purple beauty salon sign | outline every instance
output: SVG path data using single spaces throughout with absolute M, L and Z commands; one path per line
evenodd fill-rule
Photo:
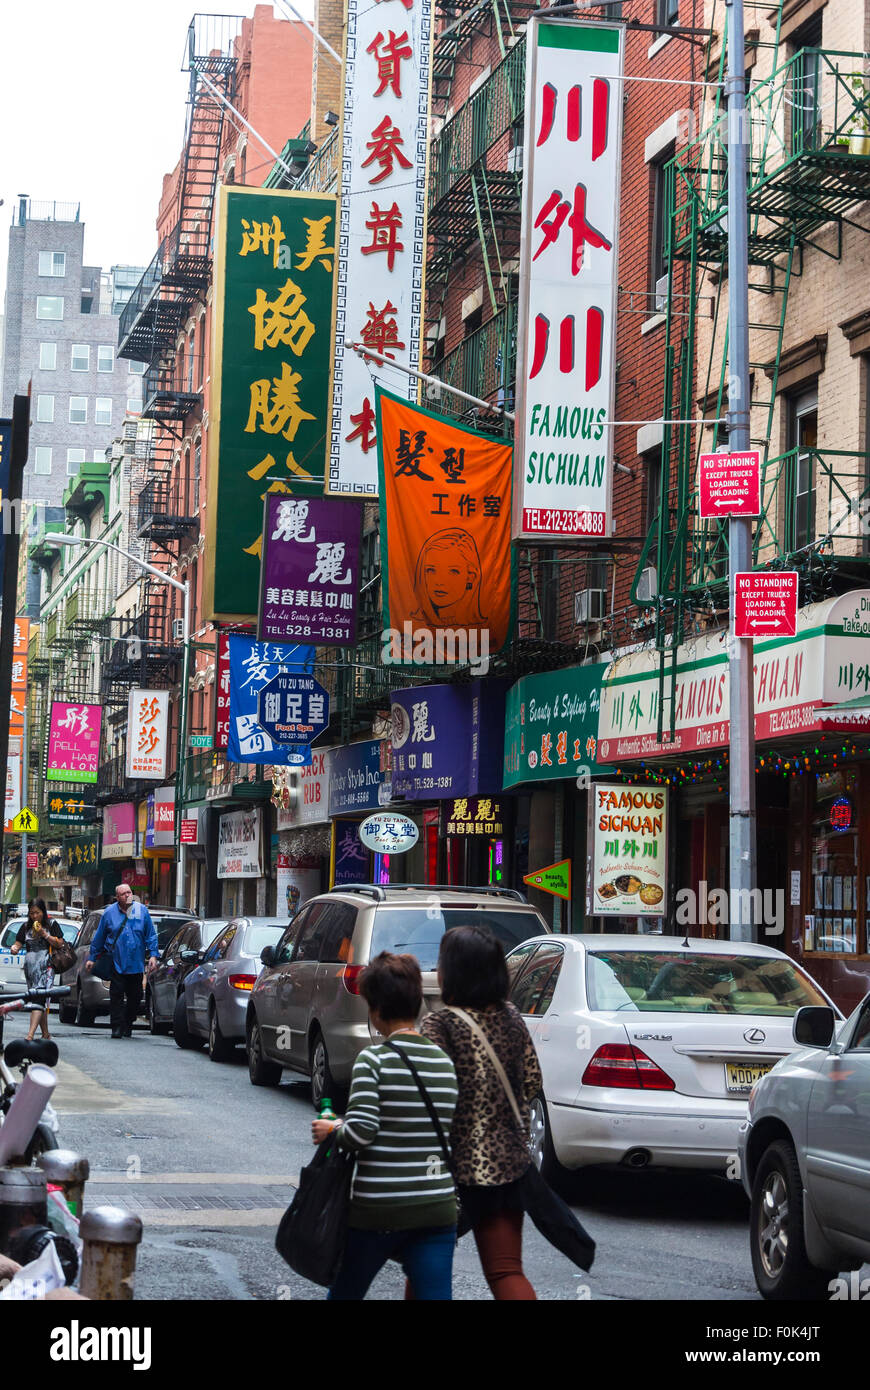
M 314 645 L 354 645 L 356 640 L 356 618 L 360 576 L 361 504 L 328 498 L 297 498 L 278 493 L 268 493 L 265 502 L 259 624 L 260 640 L 279 641 L 292 640 Z

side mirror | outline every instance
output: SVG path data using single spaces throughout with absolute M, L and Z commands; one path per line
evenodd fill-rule
M 267 967 L 272 967 L 275 963 L 276 955 L 274 946 L 266 946 L 261 951 L 260 956 L 260 960 L 263 965 Z
M 793 1037 L 795 1042 L 803 1046 L 828 1049 L 835 1035 L 836 1020 L 834 1012 L 829 1006 L 804 1006 L 796 1012 L 793 1022 Z

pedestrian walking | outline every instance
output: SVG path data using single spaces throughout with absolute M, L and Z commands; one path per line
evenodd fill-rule
M 504 1085 L 488 1053 L 484 1039 L 495 1052 L 523 1115 L 528 1116 L 531 1099 L 542 1090 L 542 1078 L 533 1042 L 519 1011 L 507 999 L 509 981 L 504 952 L 495 934 L 479 924 L 452 927 L 443 936 L 439 953 L 438 978 L 444 1009 L 426 1015 L 420 1033 L 439 1045 L 454 1062 L 460 1090 L 451 1133 L 454 1168 L 465 1228 L 472 1230 L 486 1279 L 496 1301 L 531 1301 L 537 1297 L 521 1266 L 524 1201 L 521 1180 L 530 1165 L 528 1118 L 523 1131 L 516 1119 Z
M 415 957 L 381 952 L 360 975 L 360 992 L 368 1003 L 371 1025 L 385 1040 L 364 1048 L 354 1064 L 348 1109 L 343 1121 L 322 1119 L 312 1122 L 313 1141 L 318 1144 L 333 1133 L 338 1145 L 357 1153 L 343 1263 L 327 1298 L 340 1301 L 362 1300 L 382 1265 L 392 1258 L 402 1265 L 416 1300 L 450 1300 L 457 1215 L 454 1185 L 433 1113 L 446 1141 L 458 1096 L 455 1066 L 436 1043 L 419 1035 L 416 1022 L 422 1007 L 422 976 Z
M 92 940 L 85 969 L 90 973 L 98 956 L 105 952 L 111 964 L 110 999 L 111 1037 L 115 1038 L 130 1037 L 141 1003 L 146 956 L 148 971 L 154 970 L 158 962 L 157 935 L 147 908 L 135 898 L 129 884 L 120 884 L 116 889 L 116 902 L 105 910 Z
M 17 954 L 23 947 L 25 951 L 24 968 L 26 985 L 29 990 L 45 990 L 50 989 L 53 975 L 50 956 L 51 947 L 63 945 L 62 934 L 54 921 L 50 920 L 44 898 L 34 898 L 28 903 L 28 921 L 22 925 L 10 950 L 12 954 Z M 27 1038 L 32 1041 L 39 1026 L 44 1039 L 51 1039 L 48 1027 L 48 1003 L 45 1008 L 32 1010 Z

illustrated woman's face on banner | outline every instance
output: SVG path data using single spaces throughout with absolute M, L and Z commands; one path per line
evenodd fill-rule
M 472 588 L 473 578 L 470 568 L 456 546 L 431 548 L 425 562 L 423 577 L 427 595 L 433 607 L 440 609 L 458 602 L 468 590 Z

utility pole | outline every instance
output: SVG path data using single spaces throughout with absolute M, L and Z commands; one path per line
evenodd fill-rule
M 736 573 L 753 569 L 752 519 L 732 515 L 729 520 L 729 671 L 730 693 L 729 831 L 730 940 L 751 941 L 754 935 L 750 906 L 757 879 L 756 834 L 753 646 L 751 638 L 738 639 L 734 632 Z M 726 86 L 728 130 L 727 168 L 728 284 L 729 293 L 728 350 L 729 363 L 727 420 L 729 453 L 745 452 L 750 448 L 750 413 L 748 297 L 747 134 L 745 103 L 745 45 L 743 0 L 726 0 L 728 55 Z
M 4 813 L 0 818 L 0 883 L 4 858 L 5 794 L 7 775 L 9 736 L 9 704 L 11 697 L 12 673 L 20 536 L 24 521 L 23 478 L 29 443 L 30 399 L 28 395 L 15 395 L 13 406 L 8 485 L 8 495 L 2 496 L 2 524 L 4 531 L 2 586 L 2 617 L 0 621 L 0 698 L 5 704 L 5 713 L 0 719 L 0 786 L 3 792 Z
M 29 807 L 29 754 L 28 695 L 26 691 L 24 700 L 21 765 L 22 793 L 22 807 Z M 24 832 L 21 838 L 20 901 L 24 903 L 28 903 L 28 870 L 27 866 L 28 834 Z

